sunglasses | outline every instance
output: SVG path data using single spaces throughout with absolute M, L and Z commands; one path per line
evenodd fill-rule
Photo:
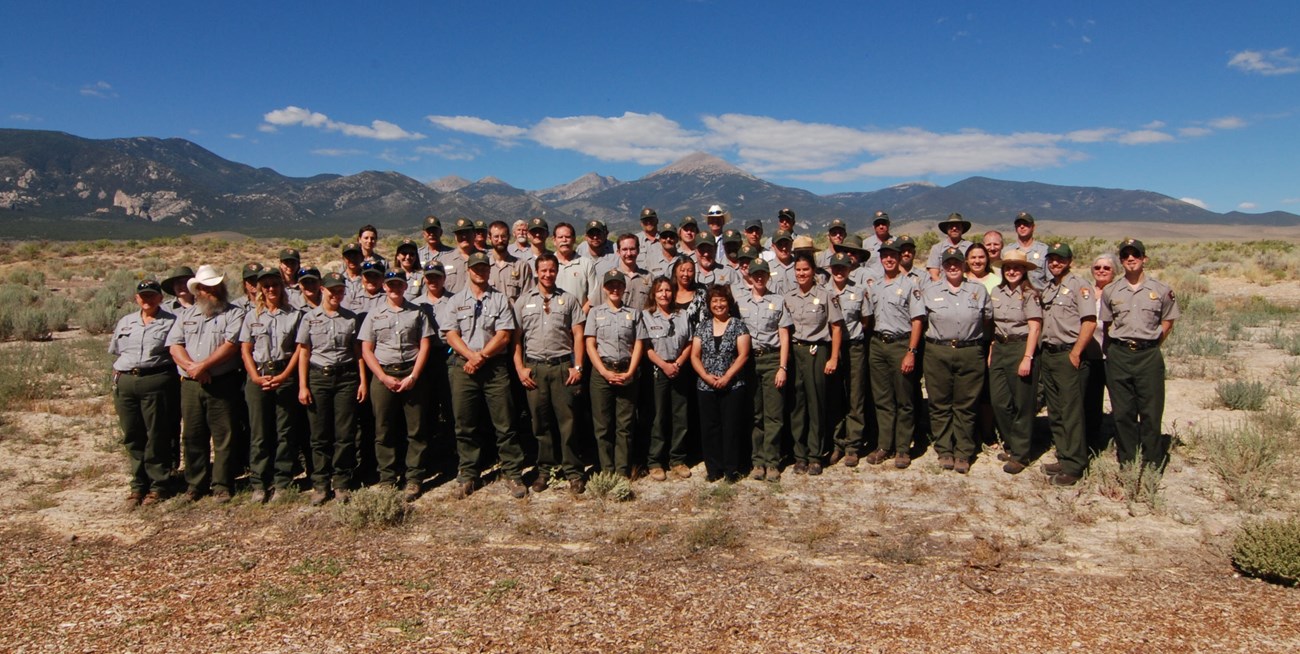
M 1103 266 L 1095 265 L 1091 268 L 1094 270 L 1102 270 L 1109 271 L 1114 269 L 1110 266 Z

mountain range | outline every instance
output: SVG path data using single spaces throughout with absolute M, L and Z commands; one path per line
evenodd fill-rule
M 979 224 L 1008 223 L 1018 211 L 1029 211 L 1042 221 L 1134 221 L 1199 224 L 1298 225 L 1300 216 L 1281 211 L 1259 214 L 1217 213 L 1152 191 L 1063 186 L 972 177 L 944 187 L 920 181 L 871 191 L 822 195 L 765 181 L 715 156 L 697 152 L 636 180 L 624 181 L 592 172 L 566 184 L 534 191 L 520 189 L 492 176 L 473 182 L 452 175 L 426 184 L 396 172 L 369 171 L 347 176 L 325 174 L 302 178 L 226 160 L 188 140 L 143 137 L 94 140 L 54 131 L 0 129 L 0 235 L 11 237 L 103 238 L 152 236 L 232 230 L 252 235 L 315 236 L 349 233 L 361 224 L 372 223 L 384 230 L 413 231 L 427 215 L 509 221 L 544 214 L 550 222 L 602 220 L 613 229 L 633 228 L 642 207 L 655 207 L 662 220 L 676 222 L 686 215 L 701 217 L 710 204 L 720 204 L 739 222 L 757 218 L 774 227 L 777 210 L 787 206 L 797 211 L 801 230 L 817 231 L 834 218 L 844 219 L 853 230 L 868 230 L 874 211 L 884 209 L 898 222 L 939 220 L 955 210 Z

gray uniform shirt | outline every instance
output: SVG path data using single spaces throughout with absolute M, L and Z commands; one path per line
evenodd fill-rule
M 844 322 L 843 314 L 831 294 L 823 287 L 814 284 L 806 294 L 797 288 L 784 294 L 785 302 L 793 321 L 792 338 L 802 341 L 831 341 L 831 324 Z
M 381 305 L 387 303 L 387 295 L 382 291 L 376 295 L 371 295 L 365 292 L 364 287 L 358 285 L 356 294 L 352 293 L 352 288 L 348 289 L 341 306 L 363 317 L 369 312 Z
M 631 308 L 625 304 L 616 310 L 606 302 L 591 309 L 584 336 L 596 338 L 597 354 L 603 360 L 625 363 L 629 361 L 636 340 L 648 338 L 640 318 L 640 311 Z
M 515 313 L 505 295 L 490 286 L 481 297 L 475 297 L 472 287 L 468 287 L 451 297 L 448 313 L 449 322 L 447 332 L 456 331 L 471 351 L 481 351 L 492 339 L 498 331 L 508 331 L 516 329 Z
M 865 330 L 862 319 L 864 314 L 870 316 L 870 309 L 867 300 L 868 291 L 865 285 L 859 286 L 849 279 L 843 289 L 837 289 L 833 282 L 827 283 L 824 287 L 835 299 L 842 313 L 845 323 L 845 339 L 849 341 L 862 341 L 865 337 Z
M 654 350 L 658 356 L 666 361 L 672 361 L 678 358 L 690 342 L 691 337 L 688 316 L 680 310 L 666 316 L 659 308 L 643 310 L 641 316 L 650 349 Z
M 167 337 L 176 320 L 175 315 L 160 308 L 150 323 L 145 325 L 140 312 L 136 311 L 124 316 L 118 321 L 108 346 L 108 353 L 117 357 L 113 365 L 113 370 L 125 372 L 138 368 L 154 368 L 173 363 L 167 343 Z
M 437 245 L 436 249 L 430 248 L 427 243 L 418 248 L 418 256 L 420 261 L 426 264 L 432 262 L 436 259 L 441 261 L 440 256 L 455 249 L 440 242 Z
M 256 364 L 287 361 L 292 355 L 296 345 L 296 337 L 303 312 L 292 309 L 284 310 L 276 308 L 259 312 L 255 309 L 245 313 L 239 337 L 241 343 L 252 343 L 252 358 Z
M 559 287 L 547 300 L 540 287 L 536 287 L 522 295 L 515 305 L 522 336 L 522 345 L 525 359 L 548 359 L 573 355 L 573 326 L 584 324 L 586 319 L 579 300 Z
M 865 311 L 870 311 L 874 318 L 874 332 L 897 337 L 911 335 L 911 320 L 925 317 L 925 307 L 914 279 L 900 272 L 892 281 L 884 276 L 869 279 L 869 291 Z
M 513 303 L 525 292 L 533 287 L 535 283 L 533 271 L 528 261 L 515 257 L 508 259 L 497 259 L 493 252 L 489 275 L 489 284 L 505 295 L 508 300 Z
M 678 254 L 669 255 L 663 251 L 662 246 L 656 244 L 652 251 L 639 257 L 639 265 L 650 272 L 654 276 L 670 276 L 673 263 L 677 260 Z
M 1043 342 L 1058 345 L 1072 345 L 1078 340 L 1082 320 L 1086 318 L 1096 318 L 1096 305 L 1092 286 L 1073 273 L 1067 273 L 1059 284 L 1051 281 L 1042 289 L 1041 302 L 1043 313 Z
M 1109 285 L 1103 290 L 1100 320 L 1110 323 L 1109 336 L 1115 338 L 1147 340 L 1158 340 L 1161 335 L 1161 322 L 1165 320 L 1177 320 L 1180 316 L 1180 310 L 1176 302 L 1173 290 L 1165 284 L 1145 275 L 1136 289 L 1122 278 Z
M 619 266 L 619 269 L 626 277 L 623 305 L 639 310 L 644 306 L 650 294 L 652 277 L 649 271 L 642 269 L 638 269 L 634 271 L 628 271 Z M 602 304 L 607 304 L 608 295 L 602 286 L 593 290 L 590 299 L 593 307 Z M 598 278 L 603 278 L 603 272 L 598 274 Z
M 462 290 L 467 282 L 467 261 L 468 257 L 462 254 L 459 249 L 452 249 L 439 255 L 437 260 L 443 264 L 445 272 L 445 278 L 444 285 L 448 292 L 453 294 Z
M 974 243 L 963 238 L 955 245 L 951 244 L 948 238 L 945 237 L 932 247 L 926 259 L 925 268 L 941 269 L 941 258 L 944 251 L 951 247 L 956 247 L 964 254 Z
M 1035 292 L 1012 291 L 1007 285 L 999 285 L 989 294 L 993 314 L 995 333 L 998 337 L 1029 336 L 1029 320 L 1043 320 L 1042 308 Z
M 1043 289 L 1049 282 L 1052 274 L 1047 270 L 1046 261 L 1048 247 L 1046 243 L 1037 240 L 1029 247 L 1023 247 L 1017 240 L 1004 244 L 1003 253 L 1015 250 L 1021 251 L 1025 253 L 1028 261 L 1038 266 L 1036 270 L 1028 271 L 1028 278 L 1036 288 Z
M 765 350 L 778 348 L 780 344 L 779 329 L 789 329 L 793 327 L 793 321 L 782 296 L 770 292 L 760 297 L 755 297 L 751 291 L 737 298 L 738 309 L 741 317 L 745 322 L 754 348 L 760 348 Z
M 355 349 L 360 320 L 356 314 L 342 307 L 331 316 L 324 308 L 318 307 L 305 313 L 299 324 L 295 340 L 299 344 L 309 346 L 311 350 L 309 364 L 318 367 L 335 366 L 357 362 Z
M 366 314 L 356 340 L 373 343 L 375 358 L 383 366 L 401 365 L 414 363 L 418 355 L 421 339 L 434 337 L 434 331 L 426 314 L 410 302 L 404 301 L 401 307 L 394 308 L 387 301 Z
M 774 258 L 769 263 L 770 273 L 770 277 L 768 285 L 769 290 L 775 293 L 783 295 L 797 288 L 797 284 L 794 273 L 794 259 L 792 258 L 789 264 L 784 264 Z
M 578 256 L 567 262 L 557 255 L 559 266 L 555 284 L 576 298 L 588 298 L 593 288 L 599 287 L 592 260 Z
M 430 298 L 427 292 L 414 303 L 423 310 L 431 321 L 440 339 L 444 341 L 446 333 L 452 321 L 449 309 L 451 296 L 444 288 L 444 293 L 439 299 Z
M 955 289 L 946 280 L 942 279 L 925 286 L 920 292 L 928 320 L 927 337 L 942 340 L 955 340 L 962 341 L 985 339 L 985 321 L 992 318 L 988 293 L 985 287 L 978 282 L 964 281 Z
M 705 271 L 701 266 L 697 265 L 696 270 L 696 280 L 699 285 L 706 287 L 716 285 L 722 285 L 730 287 L 734 287 L 740 274 L 737 271 L 729 266 L 716 262 L 711 270 Z
M 199 362 L 206 360 L 218 347 L 227 342 L 238 345 L 244 312 L 234 305 L 230 305 L 216 315 L 209 317 L 203 314 L 196 305 L 177 317 L 168 334 L 166 342 L 167 346 L 182 345 L 192 360 Z M 240 356 L 233 356 L 208 371 L 209 375 L 216 376 L 228 373 L 243 368 Z M 179 370 L 183 376 L 185 371 Z

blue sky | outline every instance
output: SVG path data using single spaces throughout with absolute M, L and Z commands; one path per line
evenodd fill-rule
M 491 174 L 524 189 L 548 188 L 592 171 L 632 180 L 697 149 L 710 152 L 773 182 L 824 193 L 875 189 L 917 179 L 945 185 L 972 175 L 1058 184 L 1146 189 L 1197 202 L 1215 211 L 1300 209 L 1300 2 L 1007 2 L 825 3 L 696 1 L 514 2 L 5 2 L 6 36 L 0 42 L 0 126 L 59 130 L 94 138 L 148 136 L 188 138 L 226 158 L 296 176 L 394 169 L 424 182 L 453 173 L 473 180 Z

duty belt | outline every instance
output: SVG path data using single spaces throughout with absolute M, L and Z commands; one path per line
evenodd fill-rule
M 1020 335 L 995 335 L 994 338 L 997 343 L 1019 342 L 1026 342 L 1028 338 L 1028 334 L 1022 334 Z
M 893 334 L 880 332 L 876 332 L 874 335 L 876 339 L 886 344 L 891 344 L 891 343 L 909 340 L 910 334 L 905 333 L 899 334 Z
M 1127 339 L 1115 338 L 1112 342 L 1122 346 L 1133 351 L 1140 351 L 1158 347 L 1160 342 L 1157 340 Z
M 571 362 L 572 358 L 571 355 L 564 355 L 545 359 L 539 358 L 526 358 L 526 362 L 530 364 L 541 365 L 554 365 Z
M 601 358 L 601 361 L 605 368 L 611 371 L 620 373 L 626 371 L 630 363 L 630 360 L 617 361 L 612 359 Z
M 260 374 L 264 376 L 278 374 L 282 372 L 286 369 L 289 359 L 283 359 L 285 360 L 266 362 L 258 365 L 258 370 Z
M 1044 352 L 1051 353 L 1056 353 L 1067 352 L 1073 349 L 1073 344 L 1056 344 L 1048 342 L 1044 342 L 1041 344 L 1041 348 Z
M 357 373 L 357 368 L 355 362 L 350 363 L 322 366 L 312 364 L 310 367 L 311 371 L 326 376 L 339 376 L 350 372 Z
M 814 346 L 827 346 L 831 343 L 828 341 L 813 341 L 797 339 L 793 339 L 794 343 L 799 345 Z
M 175 365 L 164 365 L 155 367 L 141 368 L 139 367 L 124 371 L 114 371 L 120 374 L 141 377 L 165 373 L 176 370 Z
M 779 346 L 775 346 L 773 347 L 754 347 L 753 352 L 754 356 L 763 356 L 768 354 L 775 353 L 779 352 Z
M 414 366 L 414 362 L 404 363 L 388 365 L 382 365 L 381 368 L 386 374 L 393 376 L 408 376 L 413 370 Z
M 980 340 L 936 339 L 937 338 L 926 337 L 925 340 L 928 343 L 955 348 L 963 348 L 975 346 L 982 344 Z

